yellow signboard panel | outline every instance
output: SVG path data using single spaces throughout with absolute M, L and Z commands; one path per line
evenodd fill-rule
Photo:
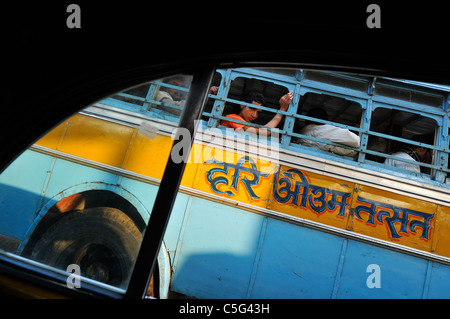
M 59 151 L 82 157 L 108 165 L 120 167 L 126 154 L 133 131 L 133 128 L 103 120 L 101 120 L 83 115 L 76 115 L 69 119 L 67 128 Z
M 440 206 L 438 209 L 437 218 L 435 223 L 436 225 L 436 229 L 434 233 L 433 252 L 439 255 L 450 257 L 450 207 Z
M 333 178 L 296 169 L 285 166 L 281 166 L 276 178 L 273 190 L 273 196 L 271 199 L 271 209 L 293 216 L 318 222 L 340 228 L 345 229 L 348 222 L 350 202 L 354 186 L 354 184 L 338 180 Z
M 58 150 L 62 152 L 116 167 L 121 167 L 131 139 L 134 131 L 133 128 L 80 114 L 77 114 L 67 120 L 59 125 L 35 144 Z
M 147 136 L 147 135 L 137 131 L 131 141 L 123 167 L 125 169 L 140 174 L 152 177 L 157 179 L 161 179 L 168 159 L 169 158 L 172 141 L 170 137 L 162 135 L 156 134 L 152 137 Z
M 355 232 L 419 249 L 431 252 L 433 233 L 434 235 L 437 205 L 421 200 L 381 190 L 371 187 L 361 185 L 357 185 L 352 204 L 353 213 L 351 225 L 348 227 Z
M 198 180 L 195 186 L 196 189 L 226 198 L 246 203 L 259 207 L 266 208 L 268 204 L 268 200 L 270 196 L 274 174 L 278 166 L 270 162 L 246 155 L 230 152 L 223 150 L 214 149 L 205 145 L 203 155 L 203 162 L 198 171 Z

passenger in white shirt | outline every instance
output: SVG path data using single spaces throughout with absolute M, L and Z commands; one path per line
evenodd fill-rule
M 174 88 L 168 87 L 162 87 L 158 89 L 154 98 L 156 101 L 178 106 L 184 107 L 185 103 L 185 97 L 186 93 L 180 90 Z M 189 82 L 184 75 L 180 75 L 165 80 L 164 82 L 171 85 L 181 87 L 189 87 Z M 173 108 L 166 106 L 157 106 L 157 108 L 163 109 L 163 110 L 178 116 L 181 114 L 181 110 Z
M 394 153 L 391 155 L 401 158 L 411 160 L 417 162 L 431 163 L 432 159 L 432 151 L 429 149 L 421 146 L 413 145 L 406 146 L 402 147 L 400 151 Z M 384 163 L 385 164 L 391 166 L 402 168 L 417 173 L 421 173 L 421 168 L 419 164 L 407 163 L 400 160 L 393 159 L 387 158 Z M 412 140 L 423 143 L 432 145 L 434 144 L 434 140 L 433 136 L 429 135 L 417 135 L 412 138 Z
M 182 91 L 178 89 L 169 87 L 162 87 L 157 90 L 154 100 L 168 104 L 177 106 L 184 107 L 186 102 L 187 92 Z M 163 82 L 174 86 L 187 88 L 190 86 L 191 76 L 178 75 L 168 79 Z M 160 109 L 178 116 L 181 114 L 181 110 L 167 106 L 156 106 Z M 219 87 L 215 86 L 211 86 L 209 93 L 212 94 L 217 94 Z
M 360 144 L 360 137 L 347 129 L 342 128 L 327 124 L 318 124 L 311 121 L 306 121 L 306 126 L 298 133 L 300 134 L 322 139 L 356 148 L 359 148 Z M 326 151 L 342 155 L 353 157 L 357 155 L 357 151 L 337 146 L 302 138 L 296 138 L 293 142 L 303 145 Z M 315 108 L 308 111 L 307 116 L 325 120 L 328 120 L 328 116 L 325 110 L 320 108 Z

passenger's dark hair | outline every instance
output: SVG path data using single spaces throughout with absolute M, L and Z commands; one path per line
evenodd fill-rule
M 328 120 L 328 116 L 327 111 L 321 108 L 313 108 L 308 111 L 306 115 L 310 117 L 311 117 L 324 120 Z M 321 124 L 323 123 L 318 123 L 311 120 L 306 120 L 306 125 L 311 124 Z
M 247 103 L 257 102 L 264 106 L 265 102 L 265 98 L 263 94 L 253 91 L 252 91 L 248 93 L 246 98 L 245 101 Z

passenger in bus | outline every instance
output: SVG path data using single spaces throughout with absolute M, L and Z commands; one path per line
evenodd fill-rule
M 404 144 L 399 151 L 392 154 L 394 156 L 408 160 L 412 160 L 416 162 L 431 163 L 432 161 L 432 151 L 429 149 L 422 146 Z M 397 167 L 408 170 L 418 173 L 422 173 L 426 172 L 426 168 L 422 168 L 419 164 L 408 163 L 403 161 L 390 158 L 387 158 L 384 162 L 384 164 L 391 166 Z M 434 143 L 434 136 L 427 134 L 417 135 L 412 138 L 412 140 L 418 142 L 433 145 Z
M 183 107 L 185 103 L 184 92 L 180 90 L 175 88 L 165 87 L 161 86 L 157 91 L 154 100 L 160 102 L 172 105 L 179 106 Z M 184 75 L 179 75 L 164 80 L 163 82 L 167 84 L 179 87 L 185 88 L 189 86 L 189 82 Z M 178 116 L 181 114 L 181 110 L 179 109 L 168 106 L 161 105 L 156 107 L 165 111 Z
M 318 123 L 311 120 L 306 120 L 306 126 L 298 133 L 300 134 L 326 140 L 356 148 L 359 148 L 360 144 L 360 137 L 349 130 L 331 125 Z M 357 155 L 357 151 L 316 141 L 303 138 L 295 138 L 292 142 L 341 155 L 353 157 Z M 307 116 L 328 121 L 328 115 L 325 109 L 319 108 L 313 108 L 307 112 Z
M 246 132 L 250 132 L 265 135 L 270 135 L 271 131 L 264 128 L 276 128 L 280 122 L 283 116 L 282 114 L 276 114 L 264 127 L 258 128 L 252 127 L 244 124 L 227 121 L 222 121 L 221 125 L 234 128 L 236 131 L 245 130 Z M 257 119 L 262 109 L 255 108 L 248 106 L 244 105 L 240 105 L 241 109 L 240 114 L 229 114 L 225 117 L 251 123 Z M 251 91 L 246 97 L 245 102 L 253 104 L 257 106 L 262 106 L 266 103 L 263 94 L 256 92 Z M 292 91 L 282 96 L 279 100 L 280 111 L 286 111 L 293 97 L 293 91 Z
M 160 102 L 172 105 L 183 107 L 185 106 L 187 92 L 174 88 L 161 86 L 157 92 L 154 100 Z M 179 87 L 188 88 L 190 83 L 190 76 L 179 75 L 164 80 L 163 82 L 174 86 Z M 176 108 L 168 106 L 161 105 L 156 107 L 165 111 L 178 116 L 181 114 L 181 109 Z M 209 92 L 211 94 L 217 94 L 218 90 L 218 87 L 212 86 Z

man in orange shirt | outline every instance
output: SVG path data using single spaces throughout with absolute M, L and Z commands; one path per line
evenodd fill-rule
M 272 128 L 277 127 L 282 118 L 282 114 L 276 114 L 268 123 L 261 128 L 257 128 L 245 125 L 245 124 L 231 122 L 229 121 L 222 121 L 221 125 L 234 128 L 237 132 L 243 129 L 248 132 L 266 135 L 270 135 L 270 130 L 264 129 L 264 127 Z M 240 114 L 230 114 L 225 117 L 251 123 L 257 119 L 261 110 L 261 109 L 250 107 L 251 106 L 240 105 L 241 109 Z M 253 104 L 256 106 L 261 106 L 265 103 L 264 97 L 262 94 L 255 92 L 250 92 L 246 98 L 245 102 Z M 280 98 L 279 102 L 280 106 L 280 111 L 286 111 L 293 97 L 293 90 Z

